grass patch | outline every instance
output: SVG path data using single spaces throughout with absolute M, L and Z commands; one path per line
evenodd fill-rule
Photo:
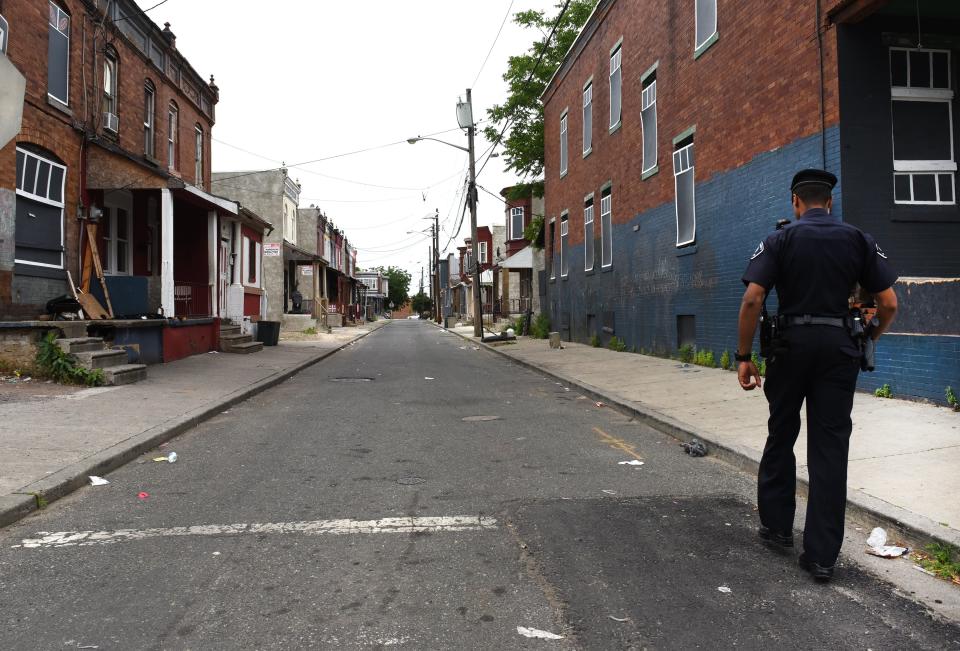
M 608 343 L 607 348 L 613 351 L 619 352 L 623 352 L 627 350 L 626 343 L 621 339 L 613 335 Z
M 314 335 L 318 334 L 317 328 L 313 327 L 309 327 L 304 330 L 303 329 L 303 334 L 308 335 Z
M 933 543 L 925 547 L 923 551 L 914 552 L 914 559 L 918 565 L 939 577 L 960 585 L 960 548 L 949 544 Z

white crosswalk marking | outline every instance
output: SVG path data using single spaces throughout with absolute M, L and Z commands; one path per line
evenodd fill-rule
M 291 534 L 295 533 L 311 535 L 329 534 L 334 535 L 357 534 L 439 532 L 449 532 L 496 529 L 498 524 L 495 518 L 482 516 L 451 516 L 447 517 L 393 517 L 374 520 L 362 520 L 342 519 L 272 523 L 244 523 L 220 525 L 200 525 L 183 527 L 140 529 L 124 529 L 107 531 L 37 532 L 37 538 L 22 539 L 21 544 L 12 547 L 25 549 L 97 545 L 164 537 L 191 536 L 221 536 L 247 534 Z

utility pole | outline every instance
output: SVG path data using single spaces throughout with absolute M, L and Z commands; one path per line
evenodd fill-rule
M 475 125 L 472 112 L 472 98 L 471 89 L 467 88 L 466 93 L 466 102 L 469 119 L 469 124 L 467 128 L 469 164 L 469 177 L 468 198 L 471 220 L 471 254 L 473 287 L 474 337 L 482 338 L 482 311 L 480 279 L 480 264 L 478 256 L 477 209 L 476 173 L 475 158 Z
M 439 215 L 439 209 L 435 209 L 433 229 L 433 248 L 434 252 L 433 263 L 433 271 L 434 269 L 433 279 L 436 289 L 434 293 L 435 297 L 434 309 L 435 319 L 438 324 L 442 323 L 442 315 L 441 302 L 442 300 L 439 273 L 439 252 L 438 248 L 439 238 L 439 227 L 438 223 Z

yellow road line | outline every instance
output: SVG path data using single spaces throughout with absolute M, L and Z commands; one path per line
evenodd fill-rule
M 637 460 L 644 461 L 643 457 L 638 453 L 633 445 L 621 439 L 615 437 L 605 432 L 597 427 L 594 427 L 593 430 L 603 442 L 613 448 L 621 451 Z

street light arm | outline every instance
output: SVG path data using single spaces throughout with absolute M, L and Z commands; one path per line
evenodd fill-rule
M 429 140 L 450 146 L 465 152 L 469 153 L 471 151 L 467 148 L 442 140 L 430 137 L 419 137 L 411 138 L 407 139 L 407 142 L 411 145 L 423 140 Z

